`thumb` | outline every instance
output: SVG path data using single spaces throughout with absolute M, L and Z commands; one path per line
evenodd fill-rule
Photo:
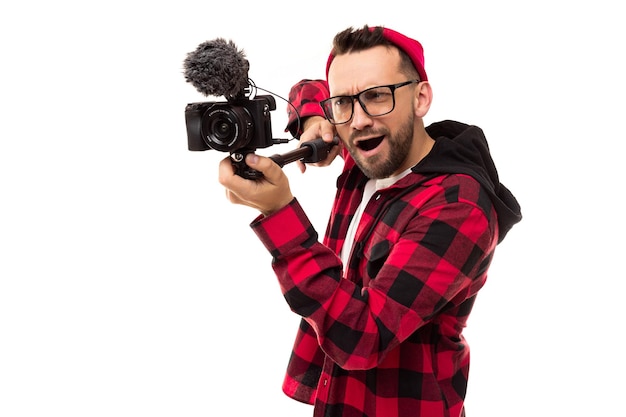
M 262 173 L 263 173 L 264 177 L 272 182 L 270 178 L 274 178 L 279 175 L 282 171 L 278 165 L 272 159 L 252 153 L 246 155 L 245 163 L 251 168 Z

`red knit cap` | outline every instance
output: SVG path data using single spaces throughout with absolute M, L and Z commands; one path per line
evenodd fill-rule
M 426 81 L 428 80 L 424 65 L 424 58 L 423 47 L 419 42 L 391 29 L 383 28 L 383 37 L 407 54 L 411 59 L 418 72 L 421 81 Z M 326 73 L 327 80 L 330 65 L 334 57 L 332 50 L 327 60 Z M 370 31 L 374 31 L 375 27 L 369 27 Z

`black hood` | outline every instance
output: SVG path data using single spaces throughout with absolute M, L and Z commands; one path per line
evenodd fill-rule
M 445 173 L 469 175 L 478 181 L 487 191 L 495 207 L 498 216 L 499 232 L 499 238 L 498 243 L 502 241 L 512 226 L 520 221 L 522 217 L 520 206 L 513 194 L 501 183 L 494 163 L 490 154 L 488 145 L 483 132 L 480 128 L 454 121 L 447 120 L 431 124 L 425 129 L 435 141 L 435 145 L 429 154 L 413 168 L 414 172 L 425 174 L 438 174 Z

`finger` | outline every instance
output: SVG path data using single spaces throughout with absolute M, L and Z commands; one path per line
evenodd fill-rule
M 279 178 L 282 174 L 282 169 L 272 160 L 270 158 L 251 153 L 246 156 L 246 163 L 249 167 L 258 171 L 262 173 L 265 180 L 273 184 L 277 183 Z
M 300 143 L 306 142 L 322 137 L 323 133 L 322 126 L 322 122 L 318 122 L 310 125 L 308 129 L 304 131 L 300 137 Z
M 235 204 L 243 205 L 244 203 L 242 199 L 235 193 L 229 189 L 225 189 L 225 194 L 226 198 L 230 203 Z
M 231 161 L 230 156 L 221 160 L 219 164 L 218 171 L 218 179 L 219 183 L 229 189 L 229 185 L 232 181 L 232 177 L 235 175 L 235 171 Z
M 219 167 L 218 182 L 226 188 L 229 194 L 228 199 L 234 203 L 242 204 L 246 200 L 239 197 L 249 191 L 254 184 L 254 182 L 246 179 L 237 174 L 230 157 L 228 157 L 220 161 Z
M 336 146 L 331 150 L 334 152 L 334 156 L 336 156 L 340 154 L 343 148 L 343 143 L 339 137 L 337 135 L 338 142 L 337 146 Z
M 320 128 L 321 136 L 324 141 L 328 143 L 332 143 L 333 142 L 336 135 L 336 132 L 334 126 L 327 121 L 323 121 L 325 122 L 320 123 Z

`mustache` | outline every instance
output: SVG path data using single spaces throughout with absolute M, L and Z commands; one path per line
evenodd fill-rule
M 385 129 L 381 129 L 377 130 L 368 128 L 368 129 L 363 130 L 355 131 L 350 135 L 350 141 L 353 142 L 358 139 L 360 138 L 367 137 L 365 138 L 370 137 L 384 136 L 388 134 L 388 131 Z

